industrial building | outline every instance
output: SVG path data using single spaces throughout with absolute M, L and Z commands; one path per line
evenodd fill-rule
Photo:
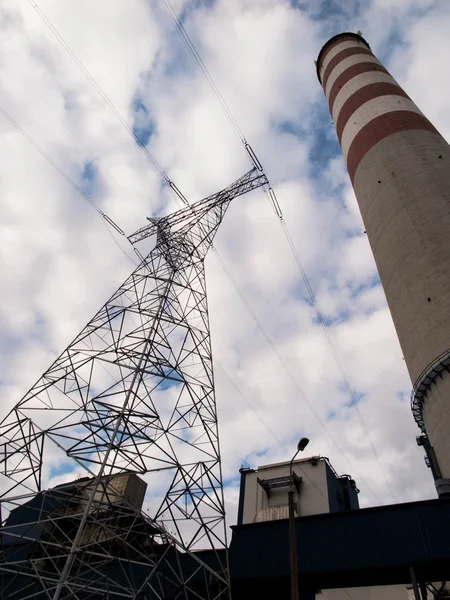
M 146 591 L 136 597 L 142 600 L 152 598 L 179 598 L 182 589 L 184 598 L 196 598 L 219 592 L 213 578 L 205 579 L 198 565 L 212 563 L 214 569 L 219 568 L 214 552 L 197 552 L 202 563 L 197 564 L 194 558 L 182 552 L 167 533 L 141 511 L 147 485 L 135 472 L 104 477 L 97 483 L 94 478 L 81 478 L 41 492 L 25 503 L 17 502 L 17 507 L 10 512 L 0 532 L 0 560 L 3 567 L 0 572 L 0 598 L 11 600 L 42 597 L 42 580 L 53 581 L 56 590 L 58 571 L 64 567 L 66 557 L 63 549 L 74 545 L 84 514 L 88 515 L 83 527 L 79 550 L 75 562 L 77 573 L 75 592 L 63 589 L 64 597 L 69 597 L 74 593 L 82 600 L 105 600 L 123 596 L 123 589 L 132 582 L 135 587 Z
M 292 479 L 295 490 L 295 525 L 300 597 L 319 600 L 409 600 L 415 598 L 411 577 L 417 584 L 417 589 L 441 590 L 441 597 L 447 597 L 446 579 L 449 575 L 450 547 L 447 540 L 450 533 L 450 500 L 435 500 L 359 509 L 357 483 L 348 475 L 338 476 L 327 458 L 315 456 L 293 461 Z M 242 468 L 237 524 L 233 529 L 230 553 L 233 598 L 243 599 L 256 592 L 263 597 L 290 598 L 288 524 L 288 490 L 291 483 L 289 462 L 260 466 L 256 469 Z M 438 522 L 441 518 L 445 521 L 442 530 Z
M 440 499 L 359 509 L 356 483 L 348 476 L 338 477 L 328 460 L 322 457 L 311 457 L 294 462 L 297 514 L 295 521 L 300 598 L 310 600 L 343 600 L 342 594 L 355 600 L 410 600 L 412 591 L 411 576 L 415 577 L 418 590 L 432 589 L 431 584 L 441 593 L 440 598 L 449 597 L 444 584 L 449 573 L 450 557 L 450 499 Z M 168 600 L 178 598 L 181 587 L 176 582 L 187 579 L 190 583 L 186 598 L 212 593 L 211 583 L 200 576 L 195 560 L 162 539 L 159 531 L 144 519 L 140 510 L 146 485 L 136 474 L 105 479 L 93 505 L 85 531 L 83 567 L 78 574 L 80 583 L 97 583 L 96 593 L 79 591 L 77 597 L 95 600 L 115 597 L 120 585 L 127 579 L 140 583 L 145 582 L 149 567 L 143 564 L 143 554 L 152 559 L 159 572 L 160 594 Z M 288 462 L 251 469 L 242 468 L 238 521 L 232 529 L 232 538 L 228 552 L 233 600 L 246 600 L 250 597 L 290 599 L 289 539 L 288 534 L 286 469 Z M 18 600 L 40 590 L 39 582 L 22 569 L 31 556 L 41 575 L 47 576 L 60 557 L 51 548 L 57 549 L 62 539 L 73 540 L 93 481 L 83 478 L 46 491 L 12 511 L 3 528 L 1 537 L 2 559 L 10 564 L 16 563 L 18 572 L 2 573 L 0 580 L 1 599 Z M 199 550 L 195 554 L 214 570 L 217 558 L 213 552 Z M 118 527 L 123 533 L 120 543 L 114 534 Z M 118 497 L 118 489 L 125 490 L 126 499 Z M 107 580 L 110 586 L 109 591 L 104 584 Z M 145 595 L 141 598 L 158 598 Z
M 300 459 L 293 462 L 294 497 L 295 516 L 304 516 L 358 509 L 358 490 L 354 480 L 348 475 L 339 477 L 326 457 L 311 457 L 304 459 Z M 275 464 L 261 466 L 256 470 L 248 468 L 240 469 L 241 479 L 239 505 L 237 523 L 239 525 L 255 522 L 262 522 L 288 518 L 288 499 L 287 492 L 290 485 L 289 461 Z
M 296 518 L 295 523 L 299 591 L 301 599 L 328 598 L 333 597 L 331 590 L 344 590 L 344 597 L 357 600 L 374 600 L 388 597 L 402 600 L 411 589 L 414 578 L 423 600 L 427 597 L 424 593 L 426 588 L 431 599 L 434 587 L 437 597 L 449 597 L 444 584 L 450 573 L 450 499 L 434 499 L 425 501 L 372 507 L 348 511 L 324 513 Z M 233 598 L 239 600 L 253 597 L 290 599 L 290 583 L 288 519 L 272 520 L 234 526 L 230 549 L 230 563 Z M 357 595 L 352 591 L 358 587 Z

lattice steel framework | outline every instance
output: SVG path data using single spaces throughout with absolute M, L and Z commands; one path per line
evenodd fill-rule
M 134 244 L 156 233 L 156 246 L 39 380 L 0 424 L 0 450 L 2 526 L 0 571 L 4 598 L 206 598 L 223 598 L 229 594 L 229 579 L 227 570 L 225 516 L 205 276 L 204 258 L 232 199 L 268 183 L 266 177 L 255 168 L 225 190 L 167 216 L 153 219 L 128 239 Z M 121 488 L 125 473 L 130 480 L 139 473 L 148 485 L 149 515 L 142 511 L 135 494 Z M 72 480 L 76 469 L 88 477 L 44 491 L 46 480 L 58 470 Z M 192 551 L 206 547 L 210 552 L 208 561 Z M 20 580 L 21 592 L 15 593 Z

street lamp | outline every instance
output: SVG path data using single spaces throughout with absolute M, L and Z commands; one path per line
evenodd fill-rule
M 295 518 L 294 515 L 294 493 L 293 470 L 293 463 L 299 452 L 303 451 L 309 442 L 309 438 L 301 438 L 297 445 L 297 450 L 290 462 L 289 480 L 290 484 L 288 495 L 289 513 L 289 533 L 290 555 L 291 594 L 291 600 L 299 600 L 298 589 L 297 561 L 296 552 Z

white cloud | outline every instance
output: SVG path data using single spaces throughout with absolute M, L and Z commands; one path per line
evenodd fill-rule
M 331 119 L 321 117 L 326 104 L 312 63 L 324 41 L 340 26 L 338 17 L 319 22 L 286 2 L 234 0 L 189 9 L 185 24 L 236 119 L 264 165 L 276 191 L 290 231 L 325 317 L 331 321 L 330 333 L 354 391 L 364 396 L 358 407 L 398 501 L 434 496 L 433 483 L 414 438 L 418 433 L 408 406 L 409 382 L 381 288 L 374 284 L 375 266 L 340 155 L 322 163 L 309 160 L 315 143 L 333 137 Z M 291 451 L 299 434 L 311 437 L 310 453 L 328 455 L 338 472 L 350 472 L 360 485 L 362 505 L 392 500 L 357 413 L 347 406 L 349 399 L 283 233 L 267 198 L 260 191 L 233 201 L 216 241 L 217 249 L 278 349 L 280 356 L 329 432 L 325 432 L 267 343 L 213 254 L 206 259 L 214 354 L 255 408 L 256 414 L 217 368 L 217 394 L 225 478 L 237 481 L 242 461 L 252 465 L 289 458 L 272 435 Z M 21 396 L 123 280 L 133 266 L 111 238 L 95 212 L 3 117 L 1 117 L 0 278 L 3 293 L 0 309 L 0 377 L 7 404 Z M 146 107 L 154 130 L 148 147 L 183 192 L 193 200 L 222 188 L 250 167 L 245 152 L 206 83 L 185 51 L 161 5 L 142 1 L 61 2 L 44 0 L 39 4 L 127 122 L 133 124 L 133 102 L 137 96 Z M 86 162 L 98 170 L 93 198 L 128 234 L 140 227 L 151 212 L 176 209 L 173 198 L 165 191 L 161 194 L 158 173 L 29 4 L 3 0 L 0 43 L 1 105 L 79 185 Z M 366 4 L 350 25 L 361 29 L 377 54 L 391 38 L 388 55 L 393 74 L 443 132 L 450 131 L 446 102 L 449 11 L 445 1 L 430 3 L 428 11 L 418 12 L 418 3 L 406 0 L 392 4 L 376 0 Z M 237 507 L 236 487 L 226 490 L 230 506 Z M 403 14 L 409 26 L 398 25 Z M 259 416 L 271 427 L 269 433 Z

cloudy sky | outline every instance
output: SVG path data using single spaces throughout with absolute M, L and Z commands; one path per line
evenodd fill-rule
M 447 0 L 229 0 L 178 1 L 173 4 L 235 118 L 260 159 L 275 190 L 289 231 L 359 406 L 353 406 L 281 225 L 262 190 L 234 200 L 207 261 L 210 312 L 223 462 L 230 523 L 235 521 L 240 465 L 252 466 L 291 458 L 300 435 L 311 438 L 309 453 L 328 456 L 338 473 L 350 473 L 359 484 L 361 506 L 435 497 L 433 481 L 414 438 L 419 434 L 409 408 L 410 383 L 314 65 L 319 49 L 333 34 L 361 29 L 373 50 L 444 136 L 450 137 L 448 54 L 449 50 L 450 6 Z M 185 196 L 194 201 L 223 188 L 251 167 L 242 145 L 159 0 L 13 0 L 0 0 L 0 285 L 0 386 L 3 415 L 28 389 L 132 270 L 132 250 L 6 117 L 5 113 L 128 234 L 144 224 L 146 216 L 176 210 L 173 197 L 163 188 L 158 171 L 47 26 L 49 22 Z M 257 318 L 256 323 L 221 265 L 225 264 Z

